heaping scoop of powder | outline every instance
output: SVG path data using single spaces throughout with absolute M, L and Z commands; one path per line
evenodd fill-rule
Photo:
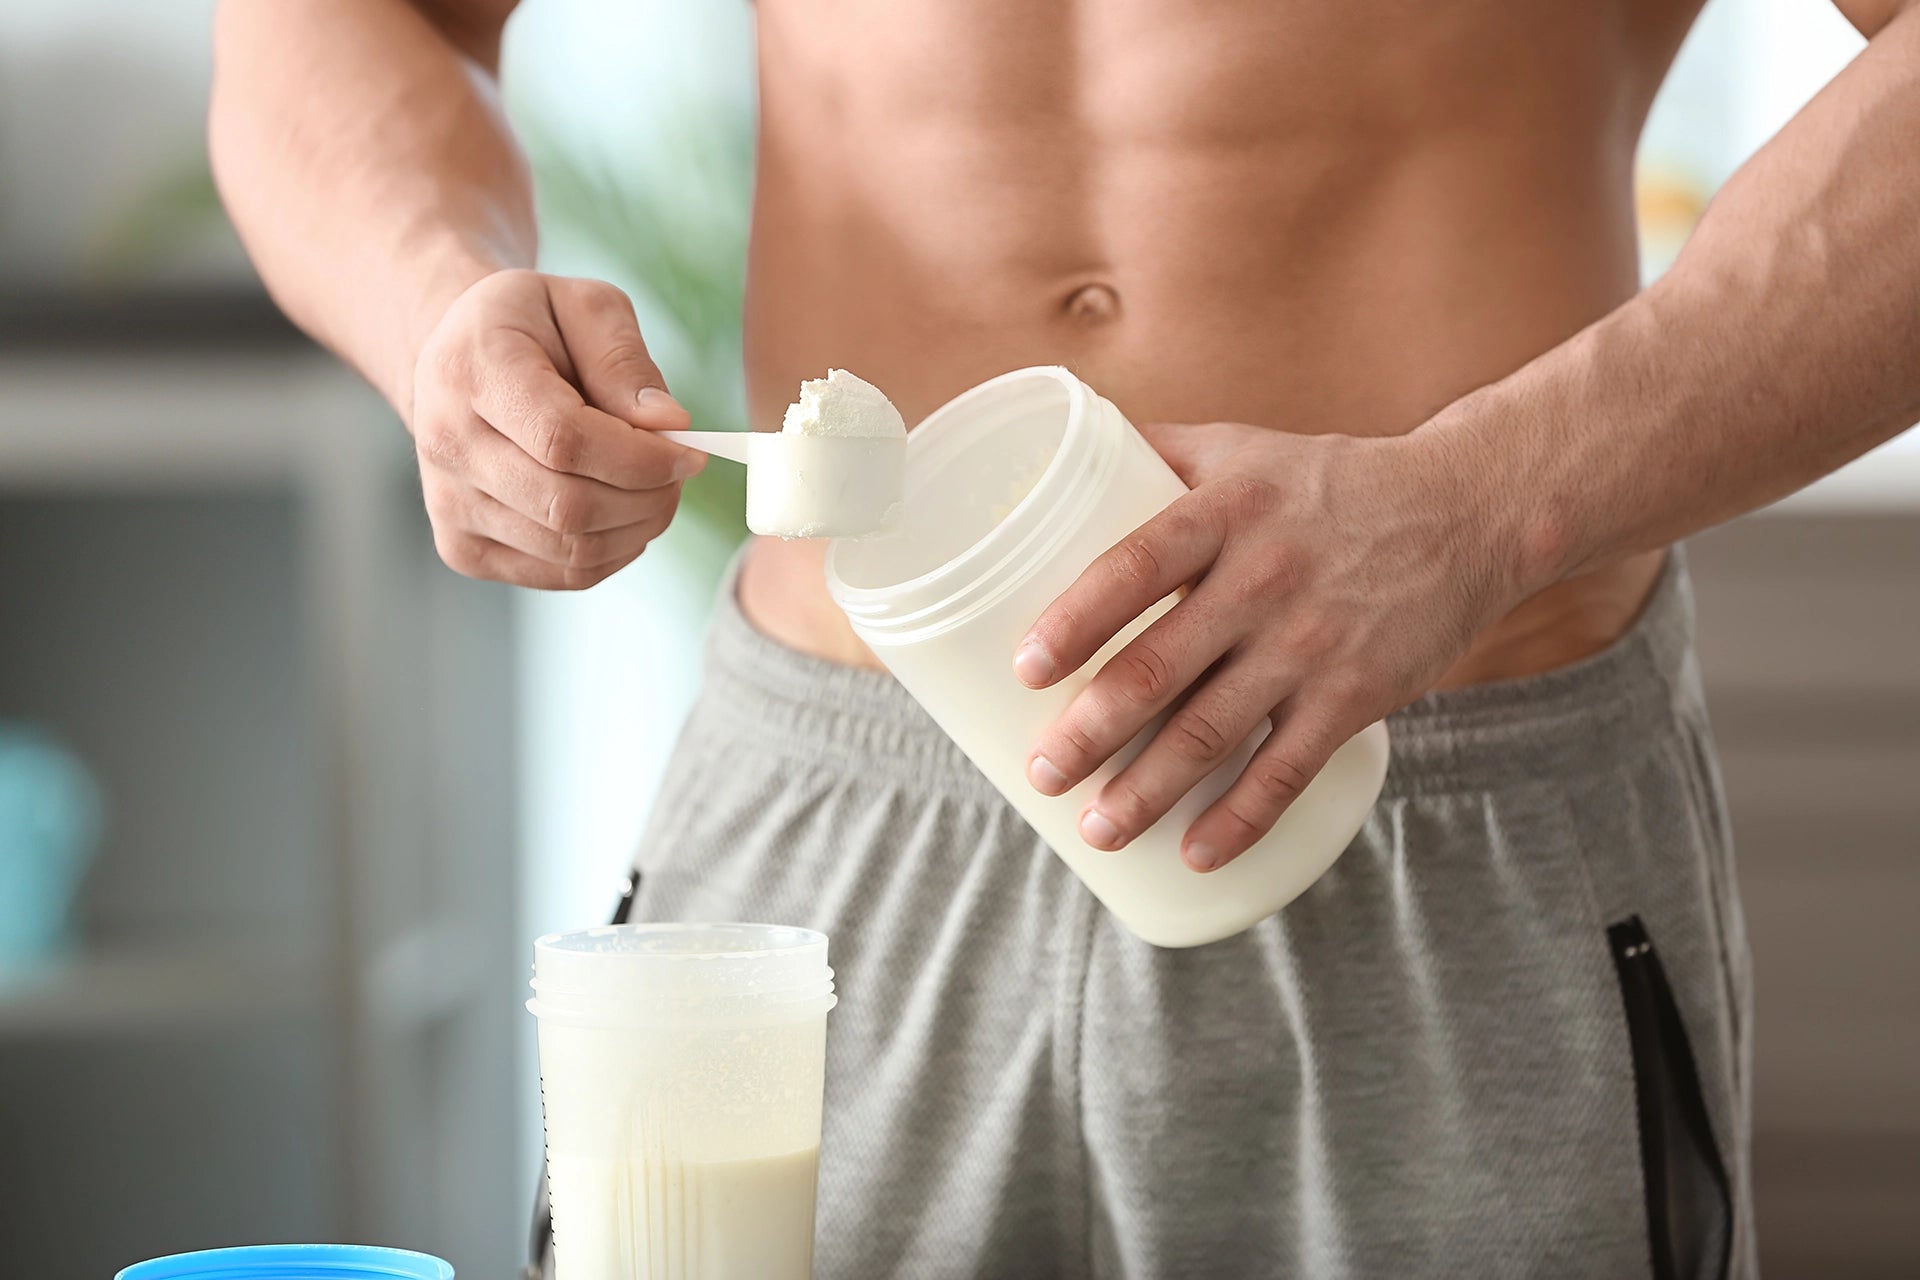
M 786 410 L 781 432 L 754 434 L 748 472 L 747 523 L 754 532 L 789 537 L 863 536 L 888 528 L 904 492 L 906 428 L 903 418 L 882 391 L 845 370 L 832 369 L 825 378 L 803 382 L 798 400 Z
M 825 378 L 802 381 L 799 398 L 785 410 L 782 426 L 785 433 L 825 437 L 886 438 L 906 436 L 904 419 L 886 395 L 873 385 L 843 369 L 831 369 Z

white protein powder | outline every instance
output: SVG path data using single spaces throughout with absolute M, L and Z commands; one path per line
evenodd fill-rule
M 804 381 L 799 399 L 786 410 L 780 433 L 756 433 L 750 444 L 746 522 L 754 532 L 789 537 L 861 536 L 881 531 L 891 523 L 904 493 L 906 429 L 902 416 L 881 390 L 845 370 L 833 369 L 826 378 Z
M 847 438 L 905 438 L 906 427 L 902 416 L 883 392 L 859 377 L 841 369 L 831 369 L 826 378 L 802 381 L 799 398 L 785 410 L 782 429 L 787 434 Z

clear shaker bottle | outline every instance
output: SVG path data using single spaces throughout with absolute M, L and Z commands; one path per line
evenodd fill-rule
M 823 1095 L 826 1016 L 835 1003 L 825 935 L 803 929 L 751 924 L 638 924 L 547 936 L 535 944 L 534 998 L 527 1005 L 537 1019 L 556 1280 L 805 1280 L 810 1275 Z

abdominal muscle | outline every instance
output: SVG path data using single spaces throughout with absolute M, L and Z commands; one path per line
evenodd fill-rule
M 1619 304 L 1637 285 L 1630 173 L 1639 118 L 1693 6 L 1651 6 L 1663 23 L 1635 28 L 1612 5 L 1539 6 L 1523 0 L 1414 9 L 1378 4 L 1132 0 L 1070 8 L 1001 0 L 820 8 L 797 0 L 760 2 L 761 124 L 747 298 L 747 379 L 753 422 L 776 423 L 801 380 L 843 366 L 885 389 L 911 424 L 971 385 L 1014 367 L 1063 363 L 1137 422 L 1235 421 L 1303 433 L 1404 434 L 1463 393 L 1501 378 Z M 1544 590 L 1484 632 L 1441 687 L 1529 675 L 1602 650 L 1632 623 L 1659 573 L 1663 552 L 1619 562 Z M 826 594 L 822 544 L 761 539 L 748 551 L 738 590 L 746 616 L 773 639 L 834 662 L 878 666 Z

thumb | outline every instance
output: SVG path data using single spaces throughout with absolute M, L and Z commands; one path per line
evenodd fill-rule
M 1195 487 L 1218 472 L 1227 459 L 1244 443 L 1245 428 L 1232 423 L 1178 423 L 1145 422 L 1136 424 L 1139 432 L 1189 487 Z
M 664 381 L 645 344 L 630 299 L 615 286 L 589 279 L 553 278 L 548 286 L 554 318 L 574 367 L 577 386 L 589 404 L 634 426 L 658 429 L 685 429 L 689 424 L 687 412 L 667 392 Z

